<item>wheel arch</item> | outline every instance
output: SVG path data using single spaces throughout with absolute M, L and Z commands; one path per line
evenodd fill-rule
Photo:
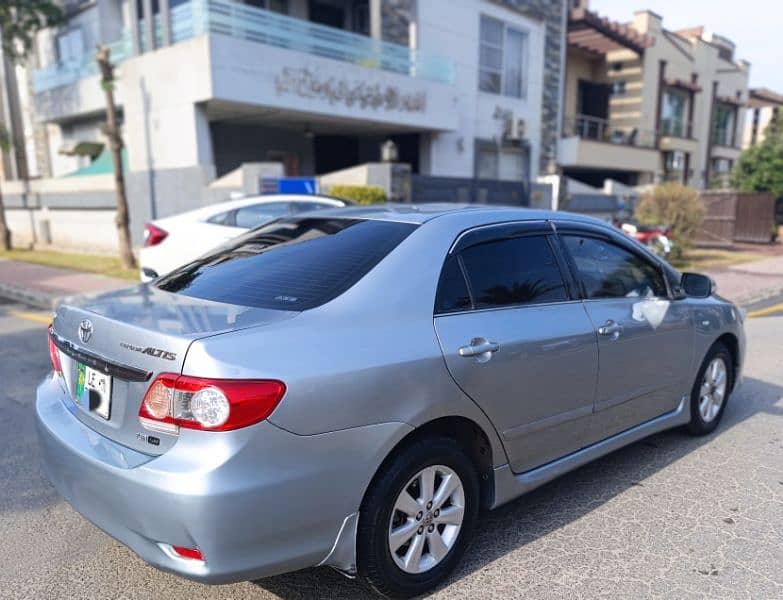
M 727 332 L 717 338 L 710 348 L 719 343 L 723 345 L 727 348 L 732 359 L 732 375 L 730 383 L 730 389 L 733 389 L 736 381 L 736 375 L 739 371 L 740 365 L 740 353 L 739 340 L 735 334 Z
M 458 442 L 471 459 L 476 467 L 480 485 L 480 508 L 490 508 L 494 502 L 493 451 L 489 436 L 479 424 L 466 417 L 453 415 L 437 418 L 422 424 L 402 438 L 390 451 L 377 469 L 364 492 L 364 497 L 379 475 L 390 461 L 412 443 L 428 436 L 437 436 L 451 438 Z

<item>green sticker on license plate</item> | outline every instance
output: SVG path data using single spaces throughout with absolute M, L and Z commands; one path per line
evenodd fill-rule
M 82 364 L 78 364 L 77 387 L 76 391 L 75 398 L 76 403 L 81 404 L 82 398 L 84 393 L 86 377 L 86 366 Z

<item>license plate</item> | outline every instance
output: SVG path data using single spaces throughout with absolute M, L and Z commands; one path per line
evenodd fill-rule
M 85 408 L 94 413 L 107 420 L 110 419 L 112 377 L 82 364 L 78 364 L 78 375 L 76 395 L 76 401 Z

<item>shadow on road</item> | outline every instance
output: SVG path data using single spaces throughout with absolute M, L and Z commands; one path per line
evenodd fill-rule
M 0 336 L 0 483 L 0 511 L 33 511 L 57 502 L 59 497 L 43 475 L 35 427 L 33 408 L 36 387 L 50 369 L 45 328 L 39 325 L 10 334 Z
M 644 480 L 760 412 L 783 417 L 783 408 L 775 405 L 783 394 L 783 387 L 755 379 L 746 379 L 744 385 L 730 398 L 720 427 L 710 436 L 695 438 L 678 429 L 657 434 L 590 463 L 494 511 L 485 513 L 480 518 L 473 543 L 460 568 L 451 578 L 452 582 L 470 575 L 502 556 L 542 537 L 584 516 L 633 486 L 644 486 Z M 329 568 L 311 569 L 256 581 L 256 585 L 287 600 L 311 598 L 353 598 L 370 596 L 373 592 L 359 582 L 349 580 Z

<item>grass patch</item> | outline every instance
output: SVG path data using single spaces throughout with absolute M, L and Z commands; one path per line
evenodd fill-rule
M 754 261 L 766 258 L 764 255 L 747 252 L 715 249 L 690 249 L 686 254 L 684 258 L 680 260 L 671 261 L 671 264 L 676 268 L 681 271 L 699 272 L 713 270 Z
M 3 258 L 48 266 L 98 274 L 138 282 L 140 273 L 135 269 L 124 269 L 118 257 L 88 254 L 60 252 L 45 250 L 33 250 L 13 249 L 9 251 L 0 251 L 0 258 Z

